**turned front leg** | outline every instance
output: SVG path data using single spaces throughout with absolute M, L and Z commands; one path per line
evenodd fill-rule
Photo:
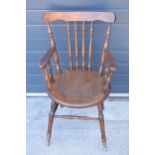
M 99 120 L 100 130 L 101 134 L 102 142 L 106 150 L 107 150 L 106 141 L 105 129 L 105 125 L 103 112 L 104 106 L 103 108 L 103 103 L 97 105 L 98 109 L 98 116 Z
M 52 130 L 54 119 L 55 113 L 57 109 L 58 105 L 58 104 L 54 102 L 55 103 L 51 104 L 51 109 L 49 115 L 48 127 L 47 134 L 47 143 L 49 146 L 51 137 L 52 131 Z

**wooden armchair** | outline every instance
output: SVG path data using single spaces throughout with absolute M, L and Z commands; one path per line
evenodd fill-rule
M 51 109 L 49 114 L 49 118 L 47 134 L 47 142 L 49 146 L 54 118 L 54 117 L 72 119 L 94 120 L 99 120 L 102 142 L 106 148 L 106 143 L 105 128 L 103 111 L 104 107 L 104 101 L 108 96 L 111 89 L 110 80 L 112 72 L 116 70 L 115 62 L 109 50 L 109 41 L 111 30 L 111 25 L 115 20 L 115 14 L 110 12 L 46 12 L 43 16 L 48 28 L 48 34 L 50 38 L 51 47 L 47 53 L 43 57 L 40 62 L 39 66 L 44 72 L 45 80 L 47 81 L 48 93 L 53 102 L 51 105 Z M 56 21 L 61 20 L 65 21 L 67 25 L 66 29 L 67 33 L 68 43 L 69 69 L 62 71 L 60 66 L 58 53 L 51 26 L 50 22 Z M 107 31 L 100 64 L 99 70 L 97 71 L 92 70 L 92 55 L 93 51 L 92 48 L 93 26 L 93 22 L 97 20 L 103 21 L 109 23 Z M 98 112 L 98 118 L 90 117 L 79 116 L 61 115 L 55 115 L 58 105 L 63 106 L 74 108 L 85 108 L 93 106 L 97 106 Z M 85 47 L 85 31 L 86 29 L 85 22 L 90 22 L 90 38 L 88 56 L 89 54 L 88 64 L 86 64 L 85 59 L 86 54 Z M 78 43 L 78 31 L 77 22 L 82 22 L 82 64 L 80 65 L 78 60 L 79 56 Z M 76 61 L 74 66 L 72 59 L 73 54 L 71 49 L 70 28 L 70 23 L 74 21 L 75 46 L 75 55 Z M 52 70 L 50 61 L 53 56 L 56 66 L 57 74 L 53 77 Z

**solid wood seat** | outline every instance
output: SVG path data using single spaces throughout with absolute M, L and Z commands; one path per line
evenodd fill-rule
M 103 111 L 104 107 L 104 101 L 108 96 L 110 92 L 111 88 L 110 83 L 112 72 L 116 71 L 115 62 L 109 49 L 109 42 L 111 31 L 111 25 L 115 20 L 115 14 L 111 12 L 46 12 L 44 15 L 44 19 L 47 25 L 48 30 L 48 34 L 50 39 L 51 48 L 44 55 L 40 61 L 40 65 L 39 66 L 44 72 L 45 79 L 47 82 L 48 93 L 52 100 L 51 109 L 50 109 L 48 126 L 47 135 L 47 142 L 49 146 L 52 132 L 52 128 L 55 117 L 60 118 L 74 119 L 93 120 L 98 120 L 100 125 L 101 137 L 103 144 L 106 149 L 106 141 L 104 119 Z M 51 22 L 58 21 L 56 20 L 63 21 L 66 25 L 66 30 L 68 46 L 68 50 L 67 50 L 69 61 L 68 70 L 62 70 L 61 65 L 59 61 L 59 55 L 54 38 L 54 35 L 52 29 Z M 93 58 L 93 42 L 94 22 L 98 20 L 108 23 L 107 32 L 105 37 L 105 41 L 103 47 L 103 51 L 101 52 L 101 56 L 100 65 L 98 71 L 94 71 L 92 65 L 93 61 L 92 56 Z M 64 106 L 75 108 L 84 108 L 94 106 L 96 105 L 98 110 L 98 117 L 96 118 L 81 116 L 59 115 L 54 115 L 59 105 Z M 79 34 L 79 24 L 82 28 L 82 49 L 79 48 L 79 42 L 78 38 Z M 51 58 L 55 59 L 54 60 L 57 73 L 53 75 L 51 63 Z M 89 26 L 89 48 L 86 44 L 86 27 Z M 70 28 L 72 23 L 74 23 L 74 34 L 72 37 Z M 71 40 L 73 39 L 75 40 L 75 49 L 73 53 Z M 86 60 L 87 50 L 88 52 L 88 63 Z M 80 54 L 82 56 L 81 63 L 79 58 Z M 75 62 L 73 62 L 73 55 L 75 55 Z
M 102 75 L 101 77 L 97 71 L 89 71 L 81 69 L 78 70 L 73 70 L 69 71 L 69 70 L 63 72 L 56 75 L 51 93 L 52 98 L 58 103 L 65 106 L 80 108 L 84 107 L 88 107 L 96 105 L 99 103 L 101 103 L 104 99 L 108 92 L 107 93 L 108 88 L 105 92 L 104 89 L 104 79 Z

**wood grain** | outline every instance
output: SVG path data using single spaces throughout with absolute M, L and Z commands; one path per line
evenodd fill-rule
M 89 49 L 89 57 L 88 68 L 89 72 L 91 70 L 92 62 L 92 44 L 93 30 L 93 22 L 91 22 L 90 29 L 90 36 Z
M 50 143 L 51 136 L 52 134 L 52 130 L 54 119 L 55 113 L 58 107 L 58 106 L 59 105 L 54 102 L 55 103 L 51 104 L 51 108 L 49 114 L 48 126 L 47 135 L 47 145 L 51 144 Z
M 105 40 L 104 45 L 104 47 L 102 53 L 101 61 L 99 70 L 99 74 L 101 75 L 105 74 L 103 73 L 104 69 L 104 66 L 105 62 L 103 61 L 105 61 L 104 57 L 105 53 L 105 51 L 109 51 L 109 42 L 111 31 L 111 24 L 109 24 L 108 27 Z
M 65 21 L 96 21 L 98 20 L 110 23 L 113 23 L 115 20 L 115 14 L 112 12 L 46 12 L 43 17 L 45 21 L 45 22 L 52 21 L 62 20 Z
M 49 49 L 43 56 L 40 61 L 39 65 L 40 69 L 44 69 L 48 63 L 49 63 L 52 56 L 55 50 L 55 47 L 53 47 Z
M 104 106 L 103 108 L 103 103 L 97 105 L 98 111 L 99 125 L 100 125 L 101 137 L 102 142 L 107 152 L 106 138 L 105 131 L 105 125 L 103 112 Z
M 86 56 L 85 51 L 85 33 L 86 29 L 85 26 L 85 22 L 82 22 L 82 67 L 84 70 L 85 66 L 85 54 Z
M 61 118 L 68 119 L 81 120 L 98 120 L 98 118 L 94 117 L 81 116 L 69 115 L 55 115 L 56 118 Z
M 78 51 L 78 31 L 77 22 L 75 22 L 74 25 L 75 39 L 75 50 L 76 64 L 76 68 L 77 70 L 79 65 L 78 60 L 78 54 L 79 56 Z
M 48 34 L 50 39 L 51 48 L 55 48 L 54 52 L 53 53 L 54 60 L 56 65 L 57 72 L 61 72 L 60 64 L 59 61 L 59 57 L 56 46 L 54 39 L 54 37 L 51 26 L 47 21 L 48 30 Z
M 71 71 L 72 69 L 72 65 L 73 67 L 72 60 L 72 51 L 71 46 L 70 33 L 70 25 L 68 21 L 67 23 L 67 31 L 68 45 L 68 49 L 69 61 L 69 65 Z
M 55 78 L 55 83 L 53 84 L 53 88 L 50 94 L 51 94 L 51 97 L 58 103 L 65 106 L 77 108 L 81 108 L 88 107 L 96 105 L 104 100 L 105 95 L 103 94 L 105 93 L 103 88 L 104 84 L 104 77 L 99 76 L 98 72 L 94 71 L 89 72 L 89 71 L 88 71 L 80 69 L 76 70 L 68 71 L 64 71 L 60 74 L 57 74 Z M 108 91 L 107 88 L 106 91 Z
M 44 19 L 47 24 L 48 28 L 48 33 L 50 38 L 51 48 L 54 52 L 50 51 L 44 55 L 41 61 L 40 69 L 44 69 L 45 80 L 47 81 L 48 90 L 48 94 L 54 102 L 51 108 L 51 113 L 50 111 L 49 119 L 47 135 L 47 143 L 49 144 L 50 142 L 52 127 L 55 115 L 55 112 L 58 106 L 58 105 L 63 106 L 74 108 L 85 108 L 93 106 L 97 106 L 98 110 L 98 118 L 87 117 L 81 116 L 73 116 L 67 115 L 57 116 L 55 117 L 62 118 L 80 120 L 80 119 L 87 120 L 99 120 L 101 135 L 102 143 L 106 149 L 106 142 L 105 127 L 103 111 L 103 101 L 108 97 L 111 90 L 111 86 L 110 81 L 112 72 L 117 70 L 116 69 L 115 63 L 114 59 L 109 51 L 109 42 L 111 31 L 111 23 L 115 22 L 115 17 L 114 13 L 106 12 L 99 12 L 101 13 L 95 12 L 48 12 L 44 14 Z M 69 70 L 61 71 L 59 62 L 59 58 L 54 37 L 51 26 L 50 27 L 49 21 L 54 21 L 56 20 L 62 20 L 67 21 L 67 29 L 69 64 Z M 109 24 L 107 31 L 103 50 L 101 58 L 101 63 L 99 69 L 99 71 L 95 71 L 91 70 L 92 62 L 92 51 L 93 25 L 93 21 L 99 20 L 110 23 Z M 91 21 L 90 30 L 89 54 L 88 71 L 85 67 L 85 59 L 86 55 L 85 42 L 85 33 L 86 29 L 85 22 L 87 21 Z M 70 34 L 70 26 L 69 22 L 74 21 L 75 49 L 75 68 L 73 68 L 72 59 L 71 43 Z M 78 35 L 78 23 L 80 20 L 82 23 L 82 69 L 80 68 L 79 63 L 79 58 Z M 53 55 L 55 61 L 57 72 L 56 76 L 53 77 L 51 64 L 50 63 L 50 59 Z M 105 65 L 106 67 L 106 73 L 103 72 Z

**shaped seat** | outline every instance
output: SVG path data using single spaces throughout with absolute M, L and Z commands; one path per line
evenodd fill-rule
M 109 89 L 108 89 L 104 91 L 104 80 L 103 76 L 100 76 L 97 71 L 92 71 L 82 70 L 83 69 L 79 70 L 64 71 L 61 73 L 56 75 L 51 93 L 50 94 L 53 99 L 58 103 L 64 106 L 79 108 L 89 107 L 92 106 L 97 105 L 97 104 L 102 102 L 107 95 L 109 91 Z

